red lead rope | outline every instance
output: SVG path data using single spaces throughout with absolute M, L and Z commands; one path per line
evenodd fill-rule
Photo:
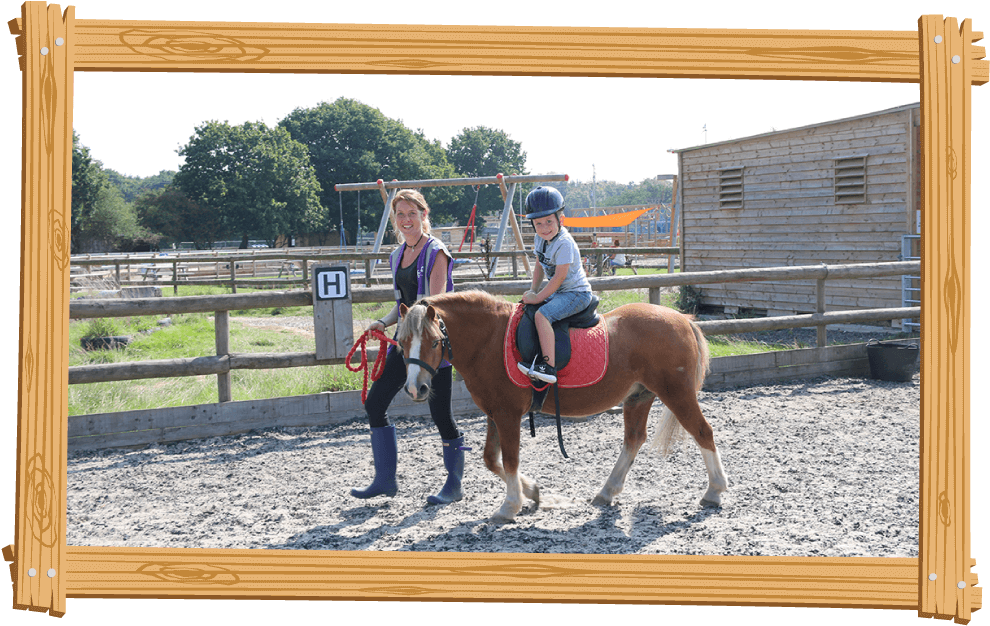
M 369 373 L 367 358 L 367 344 L 369 336 L 379 339 L 380 345 L 376 359 L 370 373 L 372 382 L 377 381 L 383 372 L 387 350 L 385 344 L 398 345 L 395 341 L 389 338 L 379 330 L 366 330 L 355 343 L 346 358 L 345 365 L 350 371 L 357 372 L 364 370 L 364 375 L 362 393 L 362 404 L 366 403 Z M 361 364 L 353 368 L 350 363 L 355 352 L 359 347 L 361 351 Z

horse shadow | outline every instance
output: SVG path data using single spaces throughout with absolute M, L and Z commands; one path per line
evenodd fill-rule
M 513 523 L 495 522 L 485 519 L 464 523 L 455 528 L 425 540 L 411 544 L 408 549 L 412 551 L 454 551 L 477 552 L 546 553 L 612 554 L 637 554 L 651 544 L 667 536 L 680 533 L 702 523 L 711 516 L 720 512 L 722 507 L 706 507 L 675 519 L 675 513 L 655 504 L 637 505 L 627 517 L 618 506 L 593 505 L 589 502 L 587 506 L 597 510 L 597 514 L 580 525 L 559 529 L 538 527 L 528 523 L 530 515 L 549 514 L 550 509 L 542 509 L 531 503 L 524 507 Z M 631 525 L 627 524 L 628 517 L 632 519 Z M 631 526 L 624 530 L 623 525 Z
M 434 518 L 438 511 L 437 507 L 427 507 L 403 518 L 399 522 L 383 524 L 359 534 L 350 535 L 345 532 L 377 518 L 391 507 L 389 501 L 378 504 L 368 504 L 343 510 L 339 514 L 344 520 L 338 523 L 315 526 L 280 543 L 267 544 L 263 549 L 354 550 L 367 550 L 377 541 L 383 537 L 395 534 L 424 522 L 428 522 Z

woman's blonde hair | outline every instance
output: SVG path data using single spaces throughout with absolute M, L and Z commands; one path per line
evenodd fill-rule
M 396 206 L 401 201 L 406 201 L 418 207 L 422 214 L 423 232 L 429 235 L 431 231 L 431 225 L 429 219 L 429 206 L 424 197 L 419 191 L 412 189 L 402 189 L 397 192 L 393 198 L 390 209 L 390 220 L 394 231 L 398 238 L 399 230 L 396 221 Z

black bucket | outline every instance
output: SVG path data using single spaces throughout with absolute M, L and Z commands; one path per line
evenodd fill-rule
M 912 380 L 913 374 L 917 371 L 920 358 L 920 351 L 918 343 L 882 342 L 872 339 L 867 344 L 866 348 L 870 366 L 871 378 L 887 381 L 904 382 Z

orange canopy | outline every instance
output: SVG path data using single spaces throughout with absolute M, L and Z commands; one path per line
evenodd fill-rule
M 574 217 L 564 217 L 563 224 L 568 227 L 585 228 L 601 228 L 622 227 L 630 224 L 650 209 L 639 210 L 602 216 Z

